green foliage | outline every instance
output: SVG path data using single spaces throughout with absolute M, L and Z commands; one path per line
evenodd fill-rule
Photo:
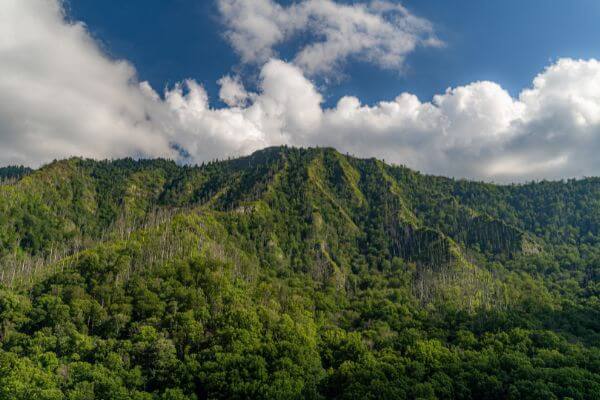
M 5 182 L 15 181 L 32 172 L 30 168 L 22 166 L 8 166 L 4 167 L 0 167 L 0 183 Z
M 600 179 L 501 186 L 421 175 L 406 168 L 344 156 L 331 149 L 297 149 L 281 147 L 268 149 L 243 158 L 184 168 L 165 160 L 96 161 L 76 159 L 55 162 L 35 171 L 18 171 L 0 189 L 0 399 L 387 399 L 598 399 L 600 391 L 600 248 L 597 243 L 600 232 Z

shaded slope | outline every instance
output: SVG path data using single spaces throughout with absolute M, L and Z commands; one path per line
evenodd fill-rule
M 157 219 L 157 213 L 165 218 L 175 210 L 201 208 L 219 213 L 233 234 L 261 257 L 262 262 L 277 269 L 309 272 L 320 279 L 333 279 L 340 288 L 348 271 L 374 268 L 383 269 L 396 257 L 430 268 L 468 265 L 462 247 L 486 254 L 511 256 L 524 250 L 537 249 L 522 231 L 502 221 L 460 204 L 454 195 L 438 191 L 429 181 L 436 178 L 446 185 L 444 178 L 423 177 L 408 170 L 388 166 L 376 160 L 361 160 L 344 156 L 332 149 L 298 149 L 278 147 L 264 150 L 247 157 L 195 167 L 179 167 L 171 162 L 122 160 L 103 162 L 75 159 L 53 163 L 11 185 L 0 188 L 2 237 L 2 253 L 14 269 L 30 256 L 38 257 L 37 263 L 49 262 L 99 241 L 126 234 Z

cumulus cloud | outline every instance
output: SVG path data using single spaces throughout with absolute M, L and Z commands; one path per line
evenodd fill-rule
M 334 107 L 324 107 L 322 96 L 300 65 L 270 58 L 262 67 L 257 87 L 252 92 L 245 89 L 242 78 L 226 76 L 220 80 L 220 98 L 227 107 L 213 107 L 204 88 L 194 80 L 187 80 L 159 94 L 145 82 L 138 83 L 134 68 L 126 62 L 112 60 L 102 53 L 83 25 L 66 22 L 60 2 L 49 0 L 4 0 L 0 14 L 0 164 L 19 163 L 37 165 L 55 158 L 77 155 L 92 157 L 151 156 L 175 157 L 182 162 L 196 162 L 244 154 L 271 145 L 328 145 L 359 156 L 373 156 L 431 173 L 499 181 L 519 181 L 535 178 L 556 178 L 600 174 L 600 61 L 561 59 L 546 68 L 515 99 L 497 83 L 484 81 L 449 89 L 426 102 L 409 93 L 402 93 L 393 100 L 365 106 L 357 97 L 342 97 Z M 372 2 L 372 7 L 392 7 L 386 2 Z
M 191 155 L 188 161 L 198 162 L 226 155 L 242 155 L 258 149 L 273 145 L 309 143 L 322 125 L 322 98 L 313 85 L 297 67 L 279 60 L 270 60 L 262 69 L 260 76 L 260 93 L 247 93 L 244 87 L 238 82 L 233 84 L 231 78 L 222 79 L 221 84 L 227 96 L 221 90 L 221 98 L 227 99 L 231 93 L 245 93 L 245 97 L 252 100 L 245 107 L 236 102 L 229 107 L 217 109 L 210 106 L 208 96 L 203 87 L 193 80 L 189 80 L 166 92 L 164 102 L 155 94 L 155 107 L 162 110 L 161 121 L 167 125 L 164 130 L 172 133 L 171 137 Z M 235 86 L 235 90 L 231 90 L 231 85 Z
M 432 173 L 497 181 L 520 181 L 528 179 L 569 177 L 600 174 L 600 161 L 596 155 L 600 147 L 600 61 L 561 59 L 539 74 L 530 87 L 514 98 L 498 84 L 486 80 L 450 89 L 425 103 L 410 93 L 400 94 L 395 100 L 380 102 L 371 106 L 362 104 L 357 97 L 342 97 L 334 108 L 322 107 L 322 97 L 300 68 L 279 60 L 270 60 L 262 69 L 258 92 L 247 95 L 251 100 L 246 106 L 221 109 L 211 109 L 204 91 L 197 85 L 190 92 L 199 91 L 203 101 L 194 103 L 191 99 L 186 100 L 185 114 L 196 115 L 191 124 L 199 130 L 189 137 L 185 145 L 197 149 L 209 137 L 225 140 L 219 149 L 229 149 L 235 154 L 244 154 L 260 147 L 285 143 L 299 146 L 316 145 L 334 146 L 340 150 L 361 156 L 374 156 Z
M 295 56 L 294 63 L 310 74 L 333 72 L 337 65 L 350 57 L 368 61 L 389 69 L 400 69 L 403 65 L 406 55 L 414 51 L 417 46 L 438 46 L 442 43 L 435 37 L 432 26 L 427 20 L 415 16 L 399 3 L 382 0 L 373 0 L 368 3 L 343 4 L 330 0 L 305 0 L 285 7 L 272 0 L 217 0 L 225 24 L 227 28 L 226 37 L 244 62 L 262 63 L 275 56 L 275 47 L 303 33 L 311 38 L 301 47 Z
M 220 86 L 219 96 L 222 101 L 226 104 L 231 107 L 242 106 L 246 105 L 249 95 L 238 77 L 225 76 L 217 82 Z
M 531 87 L 522 91 L 516 99 L 494 82 L 478 82 L 448 90 L 443 94 L 434 96 L 432 102 L 422 102 L 410 94 L 403 94 L 391 102 L 381 102 L 372 107 L 362 106 L 357 98 L 342 98 L 335 108 L 327 111 L 328 129 L 340 132 L 330 144 L 346 148 L 358 154 L 373 154 L 432 173 L 499 181 L 517 181 L 529 179 L 571 177 L 600 174 L 600 162 L 596 154 L 600 147 L 600 62 L 593 60 L 560 59 L 535 77 Z
M 135 69 L 126 62 L 109 60 L 100 51 L 81 23 L 65 23 L 61 2 L 41 0 L 3 0 L 0 7 L 0 158 L 3 163 L 40 163 L 56 157 L 75 155 L 102 157 L 141 154 L 152 156 L 171 154 L 167 137 L 153 127 L 145 96 L 136 82 Z

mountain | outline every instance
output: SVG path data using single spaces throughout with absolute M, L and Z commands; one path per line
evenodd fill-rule
M 246 157 L 190 167 L 163 160 L 94 161 L 76 158 L 54 162 L 34 171 L 23 171 L 0 183 L 0 399 L 216 399 L 244 398 L 383 399 L 600 399 L 600 178 L 503 186 L 427 175 L 372 159 L 358 159 L 327 148 L 302 149 L 279 147 L 265 149 Z

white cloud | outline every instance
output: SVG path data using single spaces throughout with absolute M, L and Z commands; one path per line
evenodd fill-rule
M 322 111 L 320 105 L 322 101 L 321 96 L 297 67 L 278 60 L 270 60 L 262 69 L 260 81 L 261 92 L 248 94 L 239 83 L 233 84 L 231 78 L 225 78 L 220 81 L 227 94 L 221 93 L 221 97 L 228 98 L 232 91 L 238 93 L 246 93 L 245 97 L 252 100 L 248 105 L 242 106 L 238 103 L 230 107 L 219 109 L 211 108 L 205 90 L 192 79 L 166 93 L 164 103 L 156 96 L 155 104 L 158 109 L 163 108 L 160 120 L 169 124 L 163 131 L 172 133 L 170 137 L 191 154 L 191 161 L 197 162 L 227 155 L 241 155 L 267 146 L 290 143 L 306 143 L 321 126 Z
M 220 99 L 226 104 L 231 107 L 242 106 L 246 105 L 249 95 L 240 81 L 239 77 L 235 77 L 225 76 L 217 82 L 220 86 L 220 90 L 219 95 Z
M 21 162 L 36 165 L 49 160 L 74 155 L 94 157 L 147 156 L 178 156 L 172 145 L 186 150 L 190 157 L 180 161 L 195 162 L 243 154 L 271 145 L 329 145 L 360 156 L 374 156 L 432 173 L 500 181 L 564 177 L 600 174 L 600 61 L 560 59 L 538 75 L 530 87 L 514 98 L 496 83 L 484 81 L 450 89 L 427 102 L 409 93 L 402 93 L 396 99 L 367 106 L 354 97 L 344 97 L 332 108 L 324 108 L 322 96 L 299 65 L 271 59 L 262 66 L 257 91 L 249 93 L 238 76 L 220 79 L 220 99 L 229 106 L 222 108 L 211 107 L 206 91 L 194 80 L 185 81 L 160 96 L 146 83 L 138 83 L 133 67 L 125 62 L 111 60 L 102 53 L 81 24 L 66 23 L 59 2 L 48 0 L 4 0 L 0 14 L 0 164 Z M 388 3 L 378 2 L 376 7 L 391 7 Z
M 323 108 L 321 96 L 299 67 L 277 60 L 271 60 L 263 66 L 258 92 L 247 94 L 248 104 L 224 109 L 211 109 L 205 92 L 192 81 L 187 98 L 170 92 L 166 97 L 171 111 L 177 114 L 177 120 L 187 122 L 175 130 L 198 160 L 215 157 L 215 147 L 208 145 L 208 152 L 202 151 L 202 145 L 219 143 L 216 153 L 232 155 L 245 154 L 265 146 L 285 143 L 299 146 L 326 145 L 361 156 L 374 156 L 432 173 L 502 181 L 600 174 L 600 163 L 595 153 L 600 149 L 600 90 L 600 61 L 561 59 L 536 77 L 531 88 L 524 90 L 518 98 L 513 98 L 499 84 L 485 81 L 454 88 L 434 97 L 431 102 L 422 102 L 413 94 L 403 93 L 394 100 L 367 106 L 354 97 L 343 97 L 334 108 Z M 201 100 L 193 100 L 195 91 Z
M 3 163 L 12 162 L 40 163 L 58 157 L 77 155 L 100 157 L 142 154 L 153 156 L 171 154 L 166 137 L 154 128 L 145 106 L 146 98 L 136 83 L 135 72 L 129 63 L 110 60 L 103 55 L 81 24 L 70 24 L 65 22 L 61 5 L 58 1 L 38 0 L 2 0 L 0 9 L 0 159 Z
M 360 106 L 357 99 L 342 99 L 336 108 L 327 111 L 329 129 L 341 133 L 329 143 L 358 154 L 370 154 L 432 173 L 500 181 L 510 181 L 537 178 L 554 178 L 600 174 L 600 162 L 596 156 L 600 143 L 600 61 L 561 59 L 534 78 L 532 87 L 525 90 L 515 99 L 494 82 L 476 82 L 469 85 L 447 90 L 445 94 L 434 96 L 433 102 L 422 102 L 410 94 L 403 94 L 392 102 L 382 102 L 372 107 Z
M 338 64 L 351 57 L 368 61 L 389 69 L 400 69 L 403 65 L 405 57 L 419 45 L 426 46 L 436 46 L 442 43 L 434 36 L 431 24 L 424 19 L 416 17 L 399 3 L 381 0 L 373 0 L 368 3 L 341 4 L 331 0 L 305 0 L 285 7 L 272 0 L 217 0 L 227 30 L 226 37 L 244 62 L 253 62 L 262 63 L 275 56 L 275 48 L 301 34 L 309 36 L 309 42 L 299 49 L 293 61 L 308 74 L 331 73 Z

